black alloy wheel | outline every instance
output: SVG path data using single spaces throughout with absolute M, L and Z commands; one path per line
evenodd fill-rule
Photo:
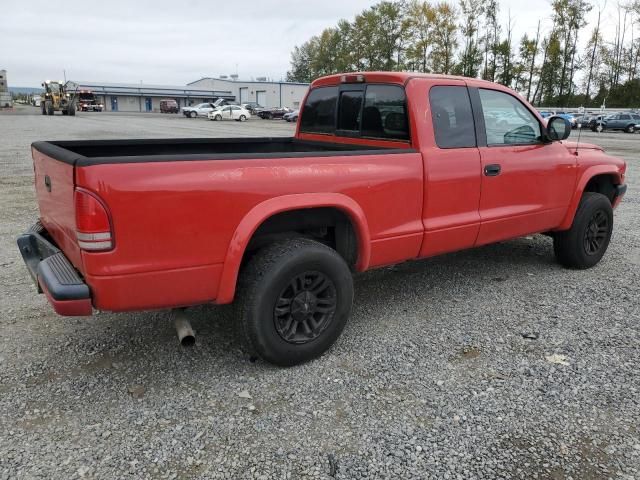
M 293 278 L 280 294 L 274 309 L 274 321 L 277 332 L 287 343 L 302 344 L 316 339 L 327 327 L 332 322 L 337 303 L 335 283 L 323 273 L 316 271 L 308 271 Z
M 569 268 L 584 269 L 593 267 L 600 261 L 606 252 L 612 236 L 613 228 L 613 211 L 611 201 L 608 197 L 600 193 L 592 192 L 585 192 L 576 211 L 570 230 L 554 232 L 554 252 L 559 263 Z
M 585 231 L 584 238 L 584 248 L 587 255 L 594 255 L 598 254 L 605 244 L 608 237 L 609 227 L 609 219 L 604 210 L 596 210 L 593 214 Z

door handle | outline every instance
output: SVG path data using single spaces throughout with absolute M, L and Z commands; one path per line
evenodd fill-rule
M 52 186 L 50 177 L 47 175 L 45 175 L 44 179 L 44 183 L 46 188 L 48 192 L 51 192 Z
M 501 170 L 501 166 L 498 164 L 493 164 L 489 165 L 484 166 L 484 172 L 485 176 L 497 176 L 500 174 Z

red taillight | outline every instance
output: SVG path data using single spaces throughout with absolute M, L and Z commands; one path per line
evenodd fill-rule
M 89 251 L 103 251 L 113 248 L 113 239 L 110 219 L 106 208 L 102 202 L 93 194 L 87 191 L 80 189 L 76 189 L 74 193 L 74 198 L 76 222 L 76 233 L 78 244 L 81 249 Z

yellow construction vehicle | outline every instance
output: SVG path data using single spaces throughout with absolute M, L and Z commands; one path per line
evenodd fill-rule
M 61 81 L 52 81 L 48 80 L 41 84 L 44 89 L 44 94 L 41 99 L 41 107 L 42 115 L 54 115 L 54 111 L 61 111 L 63 115 L 75 115 L 76 111 L 76 101 L 75 97 L 76 91 L 68 88 L 68 84 Z

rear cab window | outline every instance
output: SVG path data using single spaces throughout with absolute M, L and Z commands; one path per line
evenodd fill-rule
M 410 137 L 406 97 L 403 87 L 397 85 L 375 84 L 346 84 L 340 86 L 318 87 L 310 91 L 303 108 L 300 124 L 300 132 L 305 133 L 331 134 L 336 136 L 355 137 L 400 141 L 408 141 Z
M 471 148 L 477 146 L 474 118 L 467 86 L 433 86 L 429 92 L 429 97 L 434 133 L 437 146 L 442 149 L 459 148 Z

